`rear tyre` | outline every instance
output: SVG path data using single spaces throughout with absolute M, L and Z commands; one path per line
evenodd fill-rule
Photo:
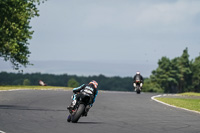
M 71 119 L 72 123 L 77 123 L 79 119 L 83 113 L 85 109 L 85 105 L 84 104 L 80 104 L 75 114 L 73 115 L 72 115 Z

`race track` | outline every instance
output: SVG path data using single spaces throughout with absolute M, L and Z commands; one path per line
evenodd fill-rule
M 94 105 L 91 109 L 87 117 L 81 117 L 78 123 L 68 123 L 66 119 L 68 114 L 66 107 L 70 104 L 72 92 L 71 91 L 35 90 L 23 90 L 19 91 L 4 91 L 0 92 L 0 133 L 79 133 L 77 132 L 86 133 L 200 133 L 200 114 L 186 111 L 166 106 L 151 100 L 151 97 L 157 94 L 145 93 L 138 95 L 133 92 L 99 92 Z

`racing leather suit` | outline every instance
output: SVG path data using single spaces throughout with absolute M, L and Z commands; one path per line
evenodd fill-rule
M 142 89 L 143 83 L 143 78 L 140 74 L 136 74 L 133 79 L 133 86 L 136 87 L 136 81 L 139 80 L 140 82 L 140 86 Z
M 85 107 L 87 108 L 87 112 L 86 112 L 85 116 L 87 116 L 87 113 L 91 107 L 92 107 L 94 102 L 95 102 L 96 97 L 98 93 L 98 90 L 91 84 L 84 84 L 78 87 L 73 89 L 73 93 L 74 93 L 72 100 L 73 100 L 71 104 L 72 105 L 67 108 L 73 108 L 76 103 L 76 102 L 80 95 L 79 96 L 78 92 L 82 92 L 83 91 L 89 94 L 90 94 L 90 101 L 89 106 Z

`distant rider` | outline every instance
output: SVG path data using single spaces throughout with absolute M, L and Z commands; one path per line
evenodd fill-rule
M 90 94 L 90 102 L 88 106 L 86 106 L 86 114 L 85 112 L 84 116 L 87 116 L 87 114 L 89 110 L 93 105 L 93 104 L 95 101 L 96 97 L 98 93 L 98 92 L 97 88 L 98 84 L 95 80 L 91 80 L 93 81 L 89 82 L 89 84 L 84 84 L 78 87 L 73 89 L 74 96 L 73 94 L 72 99 L 73 100 L 70 106 L 67 107 L 67 109 L 74 109 L 74 107 L 76 104 L 77 100 L 80 96 L 79 93 L 81 92 L 85 92 L 89 94 Z
M 133 85 L 135 89 L 136 87 L 136 82 L 138 82 L 139 80 L 140 86 L 141 90 L 142 89 L 143 83 L 143 76 L 139 73 L 141 72 L 137 71 L 136 74 L 133 79 Z

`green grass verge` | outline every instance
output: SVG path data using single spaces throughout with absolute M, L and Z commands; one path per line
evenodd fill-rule
M 169 103 L 168 104 L 183 108 L 185 108 L 191 110 L 197 111 L 200 112 L 200 99 L 193 99 L 187 98 L 189 99 L 185 98 L 171 98 L 160 97 L 156 98 L 156 99 L 165 103 Z
M 68 87 L 63 87 L 49 86 L 0 86 L 0 90 L 19 90 L 20 89 L 25 90 L 23 89 L 28 90 L 30 89 L 31 90 L 72 90 L 72 88 Z
M 191 92 L 187 92 L 185 93 L 181 93 L 178 95 L 189 96 L 200 96 L 200 93 Z

